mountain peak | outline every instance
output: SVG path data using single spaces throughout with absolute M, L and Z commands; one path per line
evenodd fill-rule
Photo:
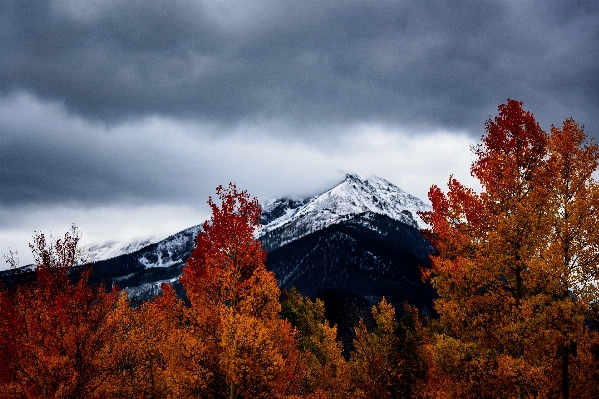
M 346 180 L 359 180 L 357 181 L 365 180 L 362 176 L 356 173 L 347 173 L 345 179 Z
M 367 212 L 382 214 L 391 218 L 423 229 L 425 225 L 417 215 L 418 211 L 428 210 L 429 206 L 417 198 L 407 193 L 388 181 L 378 176 L 372 176 L 365 178 L 358 174 L 349 173 L 342 182 L 328 191 L 317 197 L 313 198 L 314 203 L 321 205 L 339 215 L 357 214 Z M 412 221 L 406 219 L 406 210 L 412 217 Z
M 290 232 L 294 231 L 302 235 L 315 231 L 357 215 L 369 212 L 384 215 L 416 228 L 422 228 L 426 226 L 416 213 L 431 209 L 428 205 L 384 179 L 376 176 L 365 178 L 357 174 L 348 173 L 343 181 L 324 193 L 302 201 L 292 200 L 286 198 L 265 203 L 264 210 L 263 226 L 257 235 L 260 236 L 276 229 L 281 228 Z

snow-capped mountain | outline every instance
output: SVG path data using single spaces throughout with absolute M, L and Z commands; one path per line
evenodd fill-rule
M 313 230 L 317 230 L 327 225 L 333 224 L 347 216 L 368 212 L 378 213 L 407 224 L 420 228 L 426 227 L 423 221 L 417 216 L 417 212 L 431 210 L 430 206 L 419 199 L 407 193 L 386 180 L 376 176 L 366 179 L 356 174 L 347 174 L 345 179 L 341 183 L 324 193 L 307 200 L 300 201 L 288 199 L 270 200 L 263 205 L 263 212 L 270 215 L 274 209 L 279 213 L 277 217 L 265 224 L 258 235 L 289 224 L 310 224 Z M 288 207 L 283 212 L 282 203 L 286 203 Z
M 342 297 L 366 310 L 383 295 L 399 307 L 405 299 L 422 309 L 430 308 L 433 289 L 421 282 L 418 266 L 427 263 L 430 245 L 420 236 L 419 229 L 425 226 L 416 212 L 431 209 L 425 203 L 382 178 L 376 177 L 365 178 L 349 173 L 342 182 L 322 194 L 306 199 L 282 198 L 263 202 L 262 227 L 256 230 L 256 236 L 268 252 L 267 268 L 273 271 L 281 287 L 287 289 L 294 285 L 304 295 L 327 298 L 331 305 L 334 296 Z M 201 228 L 198 224 L 160 241 L 151 238 L 124 243 L 112 242 L 87 246 L 88 261 L 94 263 L 91 283 L 115 284 L 127 291 L 131 299 L 137 303 L 159 293 L 161 283 L 170 283 L 184 296 L 178 279 L 194 246 L 194 240 Z M 332 316 L 331 322 L 343 323 Z M 346 306 L 339 303 L 330 308 Z
M 310 198 L 302 199 L 281 198 L 268 200 L 263 203 L 262 227 L 256 231 L 256 238 L 261 239 L 273 236 L 272 231 L 277 236 L 276 245 L 269 245 L 269 249 L 283 245 L 331 225 L 345 221 L 356 215 L 367 213 L 373 213 L 387 216 L 399 222 L 421 229 L 426 226 L 416 212 L 430 210 L 430 206 L 386 180 L 376 176 L 365 178 L 357 174 L 348 174 L 341 183 L 322 194 Z M 200 230 L 199 224 L 162 240 L 156 237 L 141 238 L 126 242 L 111 241 L 91 244 L 83 248 L 83 252 L 88 262 L 93 263 L 136 252 L 152 244 L 157 244 L 157 256 L 141 257 L 140 262 L 146 267 L 166 267 L 173 264 L 172 253 Z
M 416 212 L 431 210 L 430 206 L 384 179 L 374 176 L 366 179 L 356 174 L 348 174 L 342 182 L 324 193 L 308 199 L 302 200 L 289 199 L 285 198 L 267 201 L 263 205 L 263 225 L 257 232 L 256 237 L 267 240 L 269 249 L 284 245 L 316 231 L 352 218 L 356 215 L 372 213 L 386 216 L 401 223 L 417 228 L 427 227 Z

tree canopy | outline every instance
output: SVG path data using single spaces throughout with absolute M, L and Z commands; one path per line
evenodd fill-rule
M 483 191 L 477 193 L 450 177 L 447 194 L 434 185 L 428 194 L 434 209 L 421 215 L 431 228 L 424 232 L 435 248 L 431 269 L 425 272 L 440 295 L 435 307 L 440 316 L 441 331 L 435 338 L 437 366 L 454 383 L 447 388 L 456 397 L 489 397 L 550 395 L 560 391 L 565 398 L 569 397 L 571 376 L 569 365 L 575 358 L 577 345 L 590 342 L 594 334 L 585 323 L 593 304 L 597 303 L 596 285 L 599 267 L 596 227 L 599 220 L 599 187 L 592 177 L 599 155 L 597 144 L 588 140 L 582 128 L 573 119 L 567 119 L 561 128 L 552 127 L 550 135 L 543 131 L 530 112 L 523 110 L 521 101 L 510 100 L 499 107 L 499 115 L 488 121 L 482 143 L 474 147 L 475 160 L 470 171 L 480 182 Z M 577 397 L 581 397 L 589 386 L 577 386 Z

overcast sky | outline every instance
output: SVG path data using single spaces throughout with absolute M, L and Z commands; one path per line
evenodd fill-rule
M 339 182 L 349 172 L 380 176 L 424 200 L 431 184 L 445 185 L 451 173 L 470 186 L 475 184 L 469 176 L 470 148 L 484 132 L 484 124 L 509 97 L 522 101 L 546 130 L 570 116 L 586 126 L 588 135 L 599 136 L 599 1 L 438 1 L 416 0 L 317 1 L 185 0 L 172 1 L 80 0 L 30 1 L 0 0 L 0 252 L 17 249 L 22 265 L 32 261 L 27 245 L 35 231 L 62 235 L 73 222 L 82 230 L 84 243 L 155 235 L 163 237 L 209 218 L 206 201 L 218 185 L 232 181 L 261 200 L 286 195 L 302 197 L 319 193 Z

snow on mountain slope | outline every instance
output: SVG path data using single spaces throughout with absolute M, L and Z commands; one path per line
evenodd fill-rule
M 193 248 L 195 238 L 202 227 L 201 225 L 196 225 L 172 235 L 156 244 L 156 248 L 149 252 L 142 252 L 137 260 L 147 268 L 160 267 L 168 267 L 179 264 L 185 260 Z
M 139 251 L 151 245 L 156 244 L 155 248 L 151 250 L 151 254 L 146 251 L 142 251 L 138 260 L 146 267 L 166 267 L 171 265 L 180 261 L 181 253 L 182 248 L 187 248 L 201 229 L 201 225 L 196 225 L 174 234 L 166 238 L 152 237 L 135 239 L 127 242 L 111 241 L 90 244 L 82 247 L 82 254 L 88 263 L 93 263 L 114 258 L 118 256 L 129 254 Z
M 262 210 L 262 218 L 261 222 L 263 226 L 268 224 L 277 219 L 279 219 L 286 215 L 289 217 L 294 213 L 296 209 L 303 205 L 310 200 L 310 198 L 304 199 L 299 199 L 284 197 L 283 198 L 271 199 L 265 201 L 261 204 Z
M 283 241 L 289 241 L 347 219 L 355 215 L 370 212 L 384 215 L 417 228 L 427 227 L 416 212 L 430 210 L 430 206 L 384 179 L 374 176 L 366 179 L 356 174 L 348 174 L 341 183 L 324 193 L 304 201 L 285 199 L 266 202 L 263 206 L 263 210 L 266 215 L 262 222 L 267 221 L 256 234 L 259 238 L 275 230 L 279 231 L 284 235 L 289 235 Z
M 150 237 L 133 239 L 133 240 L 125 242 L 117 241 L 109 241 L 90 244 L 82 247 L 82 253 L 87 262 L 92 263 L 102 260 L 110 259 L 118 256 L 135 252 L 147 246 L 160 241 L 162 237 L 152 236 Z

